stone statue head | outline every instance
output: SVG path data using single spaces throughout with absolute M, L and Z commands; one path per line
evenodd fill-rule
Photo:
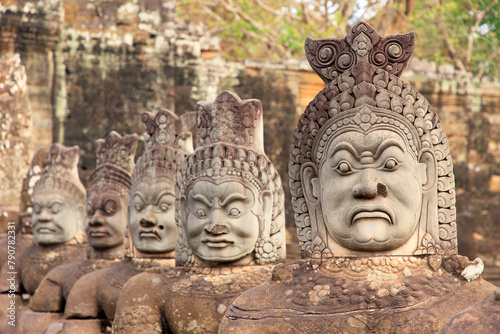
M 175 184 L 177 168 L 181 165 L 187 155 L 193 152 L 193 146 L 191 130 L 196 121 L 196 112 L 188 112 L 179 117 L 171 111 L 163 109 L 155 113 L 145 112 L 141 114 L 141 119 L 146 132 L 144 136 L 146 149 L 144 154 L 137 161 L 132 176 L 132 184 L 130 195 L 128 224 L 133 243 L 136 249 L 142 253 L 156 254 L 174 252 L 178 233 L 175 218 Z
M 275 168 L 264 152 L 263 137 L 262 104 L 259 100 L 252 99 L 243 101 L 235 94 L 225 91 L 218 96 L 214 102 L 200 102 L 197 106 L 197 134 L 198 142 L 195 152 L 187 157 L 178 171 L 177 180 L 178 188 L 176 218 L 179 229 L 179 234 L 176 250 L 176 263 L 181 266 L 222 264 L 233 265 L 265 264 L 283 261 L 285 257 L 285 245 L 284 196 L 280 177 Z
M 414 33 L 381 37 L 367 23 L 361 22 L 353 27 L 345 39 L 306 39 L 306 55 L 313 69 L 320 75 L 327 85 L 308 106 L 301 116 L 294 135 L 289 170 L 292 199 L 303 257 L 328 257 L 333 255 L 410 254 L 456 253 L 455 192 L 449 145 L 437 114 L 424 97 L 411 86 L 398 77 L 408 62 L 414 47 Z
M 120 246 L 124 244 L 127 221 L 127 211 L 131 182 L 131 174 L 134 167 L 134 157 L 136 152 L 138 139 L 136 134 L 123 136 L 112 130 L 105 139 L 96 140 L 96 168 L 89 178 L 87 190 L 88 197 L 87 202 L 87 217 L 86 230 L 89 246 L 97 250 L 105 250 Z
M 51 245 L 63 243 L 74 239 L 78 232 L 83 229 L 85 218 L 85 211 L 86 191 L 79 178 L 77 166 L 79 159 L 79 148 L 76 146 L 68 148 L 60 144 L 52 144 L 45 157 L 41 174 L 33 189 L 32 210 L 32 224 L 34 240 L 38 245 Z

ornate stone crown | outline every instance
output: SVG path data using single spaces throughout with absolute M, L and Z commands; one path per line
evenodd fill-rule
M 415 35 L 413 31 L 406 34 L 391 35 L 382 37 L 368 24 L 364 22 L 359 22 L 352 28 L 344 39 L 332 38 L 316 40 L 310 37 L 306 39 L 305 46 L 306 56 L 310 64 L 317 74 L 327 83 L 340 75 L 362 60 L 393 75 L 400 76 L 409 61 L 414 49 L 414 45 Z
M 86 199 L 86 192 L 84 187 L 80 180 L 77 166 L 79 159 L 79 146 L 68 148 L 61 144 L 53 143 L 49 149 L 44 159 L 43 168 L 40 179 L 36 182 L 33 193 L 35 194 L 46 193 L 52 193 L 63 192 L 75 201 L 76 203 L 85 205 Z
M 198 102 L 197 107 L 197 128 L 198 142 L 195 152 L 187 157 L 178 171 L 177 182 L 179 190 L 176 207 L 176 218 L 179 231 L 179 237 L 176 249 L 176 260 L 179 265 L 185 266 L 194 264 L 194 260 L 184 235 L 181 218 L 179 198 L 181 194 L 186 194 L 193 182 L 200 178 L 218 179 L 225 176 L 231 176 L 242 179 L 253 184 L 258 191 L 269 190 L 273 196 L 273 205 L 271 226 L 261 226 L 261 235 L 256 245 L 255 258 L 257 263 L 262 264 L 282 261 L 285 257 L 284 210 L 284 196 L 281 179 L 274 166 L 265 154 L 263 144 L 262 104 L 258 99 L 242 100 L 236 95 L 225 90 L 218 96 L 214 102 Z
M 192 136 L 190 129 L 194 126 L 196 119 L 196 112 L 187 112 L 179 117 L 174 113 L 166 109 L 162 109 L 155 113 L 147 112 L 141 113 L 141 120 L 146 132 L 144 135 L 146 151 L 137 161 L 132 176 L 132 186 L 137 185 L 141 180 L 146 179 L 153 181 L 161 178 L 175 185 L 176 171 L 188 154 L 193 152 Z
M 128 200 L 131 182 L 131 174 L 134 167 L 134 158 L 137 147 L 138 137 L 136 134 L 123 136 L 112 130 L 105 139 L 98 139 L 96 142 L 96 148 L 97 164 L 96 169 L 89 178 L 88 187 L 88 193 L 108 191 L 115 191 Z
M 417 254 L 435 253 L 456 254 L 457 250 L 456 234 L 454 177 L 449 145 L 442 125 L 435 110 L 429 105 L 428 101 L 409 84 L 399 78 L 413 51 L 414 32 L 403 35 L 392 35 L 382 38 L 366 22 L 360 22 L 353 27 L 345 39 L 329 39 L 315 40 L 309 37 L 306 41 L 306 52 L 308 60 L 313 68 L 327 84 L 309 104 L 300 118 L 294 135 L 289 166 L 290 185 L 302 257 L 331 256 L 325 246 L 325 241 L 311 225 L 311 218 L 305 200 L 301 184 L 301 166 L 308 162 L 321 163 L 325 143 L 330 138 L 348 130 L 365 132 L 378 127 L 390 129 L 400 134 L 408 144 L 410 152 L 417 157 L 421 148 L 432 149 L 437 161 L 437 199 L 436 208 L 431 208 L 437 212 L 437 222 L 430 224 L 420 236 Z

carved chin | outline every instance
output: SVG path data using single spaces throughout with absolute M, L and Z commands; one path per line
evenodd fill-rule
M 351 234 L 357 242 L 362 243 L 368 243 L 372 240 L 379 243 L 387 242 L 391 237 L 391 230 L 390 232 L 391 223 L 390 219 L 388 219 L 381 217 L 368 217 L 366 218 L 359 218 L 353 221 L 353 223 L 350 228 Z
M 403 244 L 407 238 L 396 238 L 395 236 L 394 225 L 389 217 L 357 217 L 349 228 L 349 236 L 336 236 L 337 242 L 338 242 L 345 247 L 355 250 L 374 251 L 383 251 L 395 249 Z

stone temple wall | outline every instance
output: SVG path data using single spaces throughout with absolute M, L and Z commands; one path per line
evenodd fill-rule
M 139 113 L 146 110 L 169 109 L 179 114 L 194 110 L 197 101 L 213 100 L 224 89 L 236 92 L 242 98 L 257 98 L 263 101 L 265 124 L 265 148 L 281 173 L 286 189 L 288 182 L 287 167 L 291 140 L 299 115 L 324 85 L 305 61 L 290 60 L 281 64 L 245 61 L 238 63 L 225 61 L 218 54 L 219 47 L 217 38 L 209 36 L 201 25 L 195 22 L 184 22 L 177 16 L 174 1 L 148 0 L 85 0 L 59 1 L 3 0 L 0 6 L 0 55 L 15 52 L 21 55 L 21 63 L 25 66 L 32 113 L 28 113 L 19 100 L 10 114 L 23 110 L 24 138 L 27 130 L 32 137 L 30 151 L 54 142 L 81 146 L 80 174 L 84 184 L 95 166 L 94 141 L 113 130 L 123 133 L 141 133 Z M 413 60 L 403 77 L 417 88 L 438 111 L 448 136 L 455 167 L 459 240 L 459 252 L 470 257 L 480 256 L 487 265 L 487 273 L 500 278 L 500 272 L 493 273 L 500 265 L 500 83 L 496 80 L 473 80 L 447 66 L 438 67 L 430 63 Z M 18 205 L 22 171 L 28 170 L 29 158 L 17 160 L 19 169 L 1 167 L 0 186 L 3 192 L 13 194 L 0 199 L 1 210 Z M 285 190 L 290 245 L 296 245 L 289 191 Z M 2 75 L 8 70 L 3 66 L 0 70 Z M 140 145 L 137 155 L 142 153 Z

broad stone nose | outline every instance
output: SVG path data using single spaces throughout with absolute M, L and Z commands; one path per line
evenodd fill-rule
M 229 227 L 226 221 L 226 216 L 224 210 L 220 208 L 216 209 L 213 209 L 211 215 L 210 223 L 206 225 L 205 226 L 204 228 L 206 232 L 216 235 L 227 234 L 229 233 Z
M 96 212 L 92 217 L 89 222 L 89 226 L 94 227 L 102 226 L 105 224 L 105 220 L 103 216 L 100 214 Z
M 352 193 L 354 198 L 363 199 L 371 199 L 375 198 L 378 194 L 384 197 L 388 196 L 387 195 L 387 187 L 385 184 L 378 182 L 377 178 L 368 170 L 360 171 L 361 175 L 358 183 L 354 185 L 352 189 Z
M 37 217 L 37 222 L 42 223 L 47 223 L 52 221 L 52 215 L 49 209 L 50 208 L 43 208 Z
M 156 217 L 151 211 L 152 210 L 147 210 L 147 211 L 144 217 L 140 221 L 140 225 L 145 228 L 152 227 L 156 226 L 158 223 L 158 221 Z

